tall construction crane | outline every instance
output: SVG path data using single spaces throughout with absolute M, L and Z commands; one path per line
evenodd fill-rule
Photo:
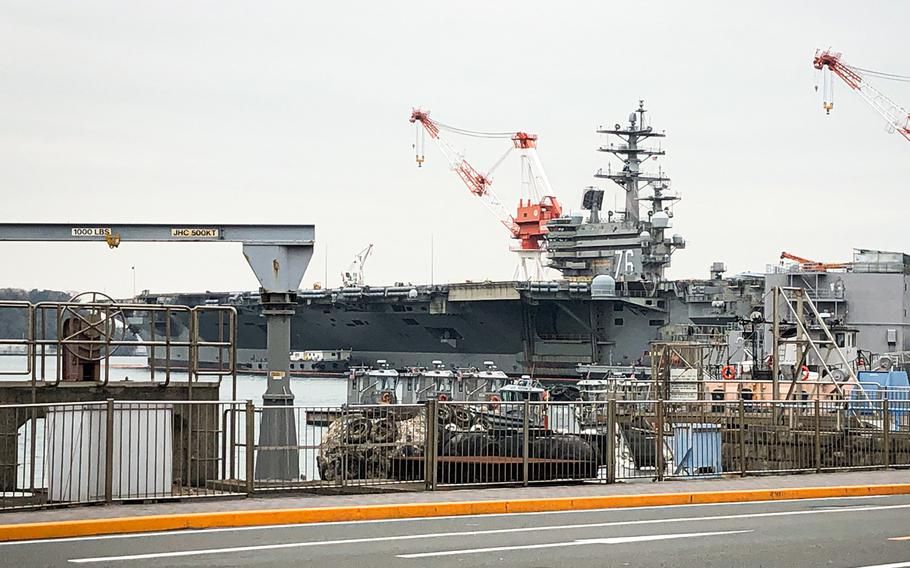
M 480 198 L 495 217 L 519 243 L 513 250 L 520 258 L 519 268 L 524 279 L 541 279 L 543 266 L 544 238 L 548 231 L 546 226 L 548 221 L 561 215 L 562 207 L 552 189 L 537 152 L 537 136 L 524 132 L 479 132 L 453 127 L 431 119 L 428 111 L 413 109 L 410 120 L 418 129 L 415 143 L 416 161 L 420 168 L 425 161 L 425 134 L 436 142 L 451 167 L 472 194 Z M 459 135 L 483 138 L 508 138 L 512 144 L 486 173 L 482 173 L 470 164 L 442 135 L 442 130 Z M 522 197 L 519 201 L 515 215 L 511 214 L 502 201 L 491 188 L 493 172 L 501 165 L 512 151 L 517 149 L 521 157 L 521 171 Z M 529 270 L 529 262 L 534 270 Z
M 801 269 L 807 271 L 811 271 L 826 272 L 827 270 L 844 269 L 849 267 L 850 263 L 822 263 L 802 257 L 783 251 L 780 255 L 780 260 L 790 260 L 799 264 Z
M 849 65 L 843 62 L 841 53 L 828 50 L 817 50 L 813 62 L 814 67 L 823 72 L 823 107 L 829 115 L 833 107 L 833 85 L 832 74 L 840 77 L 849 87 L 855 91 L 878 113 L 885 119 L 888 132 L 896 131 L 910 142 L 910 112 L 895 102 L 875 87 L 869 82 L 868 77 L 874 77 L 887 80 L 910 82 L 910 76 L 905 76 L 871 70 Z
M 366 247 L 355 255 L 354 259 L 344 272 L 341 273 L 343 287 L 362 287 L 364 284 L 364 274 L 363 267 L 371 252 L 374 245 L 371 243 Z

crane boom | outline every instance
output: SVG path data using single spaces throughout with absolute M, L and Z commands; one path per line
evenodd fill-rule
M 865 76 L 868 71 L 847 64 L 842 61 L 842 53 L 826 50 L 822 51 L 818 50 L 812 63 L 816 69 L 824 71 L 826 69 L 843 80 L 850 88 L 854 90 L 886 121 L 889 133 L 896 131 L 910 142 L 910 113 L 871 84 Z M 833 102 L 825 100 L 822 105 L 829 114 L 833 108 Z
M 518 238 L 519 230 L 512 216 L 490 187 L 492 181 L 489 176 L 481 173 L 465 160 L 463 155 L 457 152 L 451 144 L 440 135 L 440 126 L 429 117 L 429 112 L 414 108 L 411 115 L 410 122 L 422 125 L 427 133 L 436 143 L 449 163 L 450 167 L 461 179 L 473 195 L 482 198 L 483 202 L 495 217 L 507 228 L 514 238 Z M 418 165 L 423 162 L 422 148 L 418 145 Z
M 410 122 L 423 126 L 423 131 L 435 141 L 448 161 L 451 168 L 461 179 L 472 194 L 483 199 L 486 206 L 520 244 L 518 249 L 525 252 L 540 251 L 543 246 L 543 238 L 547 233 L 546 222 L 562 214 L 562 208 L 555 196 L 537 152 L 538 136 L 521 131 L 512 133 L 504 132 L 495 133 L 470 131 L 445 125 L 430 118 L 428 110 L 414 109 L 411 114 Z M 442 129 L 458 134 L 488 138 L 509 138 L 513 144 L 486 174 L 482 174 L 467 162 L 441 134 Z M 519 201 L 515 216 L 511 214 L 492 190 L 492 172 L 503 162 L 510 152 L 517 149 L 522 156 L 522 185 L 526 187 L 525 193 L 532 199 Z M 425 159 L 419 134 L 416 145 L 418 166 L 422 164 Z
M 802 257 L 783 251 L 780 255 L 780 260 L 790 260 L 799 264 L 801 269 L 809 271 L 819 271 L 824 272 L 828 270 L 843 269 L 847 268 L 850 264 L 846 263 L 822 263 Z

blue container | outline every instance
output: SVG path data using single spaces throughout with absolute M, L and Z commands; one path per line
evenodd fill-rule
M 718 475 L 722 474 L 721 441 L 721 428 L 719 424 L 695 423 L 674 426 L 673 449 L 676 466 L 674 475 L 688 475 L 692 476 L 709 474 Z
M 859 383 L 862 387 L 865 395 L 856 389 L 852 390 L 850 408 L 854 411 L 865 415 L 869 415 L 881 408 L 881 404 L 871 404 L 866 401 L 866 396 L 873 401 L 889 400 L 889 410 L 894 417 L 899 417 L 907 414 L 910 409 L 910 382 L 906 371 L 890 370 L 892 371 L 860 371 L 857 376 Z

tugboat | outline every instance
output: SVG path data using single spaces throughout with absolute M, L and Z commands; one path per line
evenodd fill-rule
M 497 401 L 502 399 L 495 393 L 510 382 L 509 377 L 495 365 L 493 361 L 484 361 L 484 370 L 478 370 L 474 368 L 466 369 L 459 369 L 458 378 L 460 385 L 455 396 L 455 400 L 465 400 L 469 401 L 484 400 Z
M 386 360 L 377 360 L 378 368 L 360 367 L 355 367 L 350 371 L 347 401 L 347 405 L 394 404 L 399 402 L 400 376 L 398 371 L 389 367 Z
M 442 361 L 438 360 L 433 360 L 431 368 L 416 371 L 414 402 L 423 403 L 431 399 L 436 399 L 440 401 L 455 400 L 455 388 L 456 376 L 453 371 L 445 367 Z
M 430 368 L 411 368 L 400 370 L 392 369 L 386 360 L 377 360 L 377 367 L 357 366 L 350 369 L 347 405 L 370 404 L 423 404 L 429 400 L 467 402 L 499 402 L 502 398 L 496 393 L 510 382 L 510 378 L 491 361 L 485 361 L 483 371 L 473 368 L 452 370 L 440 360 L 434 360 Z
M 489 406 L 495 411 L 487 414 L 494 427 L 502 427 L 519 428 L 523 426 L 524 418 L 525 401 L 532 403 L 539 403 L 549 401 L 548 391 L 537 380 L 531 379 L 529 375 L 523 375 L 520 379 L 515 380 L 495 391 L 502 403 L 495 402 Z M 548 429 L 549 421 L 547 405 L 541 404 L 528 404 L 528 419 L 530 427 Z

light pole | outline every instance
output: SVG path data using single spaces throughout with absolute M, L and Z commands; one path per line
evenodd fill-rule
M 131 266 L 132 278 L 132 297 L 135 302 L 136 299 L 136 275 L 135 266 Z

